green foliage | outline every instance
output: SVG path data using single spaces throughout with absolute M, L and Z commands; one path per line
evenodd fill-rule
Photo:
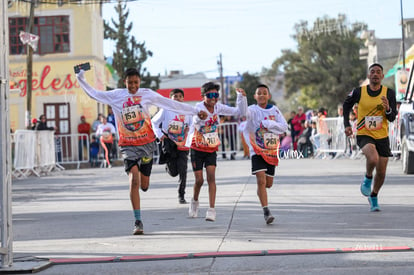
M 118 15 L 118 21 L 111 19 L 112 26 L 106 21 L 104 21 L 104 39 L 110 39 L 116 41 L 116 48 L 113 54 L 113 67 L 119 76 L 118 87 L 124 87 L 123 78 L 123 73 L 129 68 L 137 68 L 141 75 L 141 87 L 147 87 L 155 90 L 158 89 L 160 81 L 158 76 L 151 76 L 146 67 L 143 66 L 146 60 L 154 54 L 151 51 L 146 49 L 145 42 L 139 43 L 134 36 L 129 36 L 133 26 L 132 23 L 127 24 L 127 20 L 129 15 L 129 9 L 126 9 L 126 3 L 122 4 L 122 1 L 118 1 L 118 4 L 115 9 Z
M 254 96 L 257 85 L 261 84 L 261 82 L 259 76 L 250 74 L 246 72 L 241 75 L 243 79 L 240 83 L 239 87 L 243 88 L 245 90 L 247 99 L 248 105 L 256 104 L 256 99 L 255 101 Z
M 282 50 L 282 56 L 274 61 L 271 69 L 266 72 L 270 76 L 282 71 L 284 72 L 285 80 L 285 97 L 290 99 L 294 98 L 297 103 L 303 106 L 314 109 L 322 107 L 336 111 L 336 106 L 341 103 L 352 88 L 358 86 L 361 80 L 365 79 L 366 73 L 366 63 L 359 59 L 359 50 L 362 46 L 362 41 L 359 37 L 360 33 L 368 27 L 365 24 L 355 23 L 350 26 L 347 24 L 345 15 L 339 15 L 338 18 L 331 18 L 327 17 L 319 18 L 314 22 L 313 27 L 309 27 L 306 21 L 295 25 L 296 34 L 292 37 L 297 41 L 297 50 Z

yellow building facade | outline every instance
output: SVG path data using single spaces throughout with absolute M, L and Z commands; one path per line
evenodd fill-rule
M 97 117 L 98 113 L 106 114 L 106 107 L 88 97 L 80 87 L 76 79 L 73 67 L 78 64 L 90 62 L 92 70 L 85 75 L 88 82 L 94 87 L 100 90 L 105 90 L 109 87 L 113 87 L 111 74 L 106 65 L 103 53 L 104 30 L 101 9 L 101 4 L 71 4 L 64 0 L 58 5 L 56 0 L 49 3 L 38 4 L 34 11 L 34 34 L 40 36 L 37 51 L 34 52 L 32 60 L 32 73 L 31 118 L 38 118 L 42 114 L 46 115 L 48 125 L 58 127 L 57 134 L 75 134 L 82 115 L 86 116 L 86 121 L 91 124 Z M 10 41 L 9 45 L 10 107 L 11 130 L 25 129 L 27 122 L 27 46 L 22 43 L 19 38 L 20 31 L 26 31 L 29 21 L 30 3 L 19 1 L 13 1 L 8 11 Z

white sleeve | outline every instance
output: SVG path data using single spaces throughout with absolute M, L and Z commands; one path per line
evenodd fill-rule
M 153 129 L 155 133 L 157 138 L 161 138 L 163 134 L 162 129 L 160 126 L 161 124 L 164 120 L 164 113 L 165 113 L 163 109 L 160 109 L 154 116 L 151 120 L 153 127 Z
M 169 110 L 184 115 L 196 115 L 198 112 L 195 107 L 192 106 L 188 104 L 179 102 L 162 96 L 154 91 L 153 90 L 151 94 L 151 98 L 152 104 L 157 106 L 163 109 Z
M 239 116 L 242 117 L 246 117 L 247 115 L 247 108 L 248 110 L 247 99 L 245 95 L 244 97 L 241 93 L 237 92 L 237 97 L 236 104 L 239 110 Z
M 79 84 L 84 91 L 92 98 L 102 103 L 109 105 L 111 104 L 111 100 L 110 93 L 106 91 L 102 91 L 96 90 L 87 83 L 84 77 L 84 70 L 81 70 L 76 76 L 77 79 Z
M 281 134 L 287 131 L 288 127 L 288 125 L 285 119 L 281 113 L 280 111 L 278 112 L 276 112 L 276 120 L 263 120 L 262 122 L 263 126 L 269 130 L 269 131 L 274 133 L 277 134 Z

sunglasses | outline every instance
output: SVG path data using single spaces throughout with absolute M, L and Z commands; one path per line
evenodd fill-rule
M 219 97 L 219 93 L 206 93 L 205 95 L 208 99 L 217 98 Z

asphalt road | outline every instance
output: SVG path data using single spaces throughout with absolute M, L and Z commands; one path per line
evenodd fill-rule
M 276 219 L 274 224 L 266 226 L 256 192 L 256 178 L 250 175 L 250 160 L 219 160 L 216 174 L 217 190 L 216 210 L 217 222 L 208 222 L 203 219 L 208 206 L 208 189 L 206 183 L 202 188 L 200 198 L 200 217 L 193 219 L 187 217 L 188 205 L 179 205 L 177 198 L 177 178 L 172 178 L 165 173 L 164 166 L 154 165 L 149 192 L 141 193 L 142 211 L 145 235 L 131 236 L 134 219 L 129 199 L 128 179 L 122 168 L 67 170 L 40 178 L 34 177 L 13 181 L 13 202 L 14 264 L 12 269 L 0 269 L 0 273 L 20 271 L 39 271 L 43 274 L 288 274 L 348 274 L 352 272 L 360 274 L 410 274 L 414 268 L 414 176 L 402 174 L 400 161 L 389 160 L 387 178 L 379 197 L 381 212 L 370 213 L 367 199 L 360 194 L 359 185 L 364 174 L 365 159 L 350 160 L 346 159 L 298 159 L 282 160 L 276 171 L 275 185 L 269 191 L 269 206 Z M 189 169 L 186 199 L 190 200 L 194 179 Z

